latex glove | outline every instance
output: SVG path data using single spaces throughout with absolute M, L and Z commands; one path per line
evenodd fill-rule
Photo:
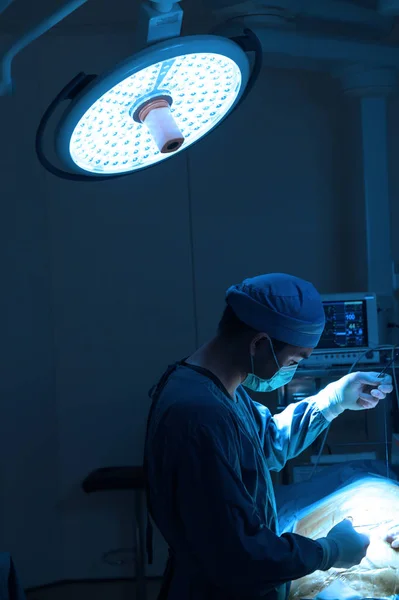
M 399 550 L 399 525 L 397 525 L 388 530 L 388 531 L 385 537 L 385 541 L 389 543 L 393 549 L 398 550 Z
M 338 547 L 338 557 L 333 566 L 336 568 L 350 568 L 359 564 L 366 555 L 370 540 L 368 536 L 357 532 L 354 528 L 350 520 L 346 519 L 334 526 L 327 535 L 326 540 L 335 542 Z
M 357 372 L 345 376 L 339 380 L 330 384 L 316 396 L 316 400 L 319 407 L 326 419 L 330 421 L 346 410 L 360 410 L 373 408 L 393 390 L 391 375 L 385 375 L 379 379 L 377 372 Z M 373 390 L 369 391 L 369 386 L 374 386 Z

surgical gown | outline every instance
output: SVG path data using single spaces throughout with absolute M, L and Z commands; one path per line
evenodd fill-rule
M 173 552 L 173 568 L 167 600 L 223 600 L 263 598 L 269 600 L 285 599 L 287 592 L 287 583 L 317 570 L 323 560 L 323 550 L 318 542 L 289 532 L 279 536 L 273 488 L 269 470 L 281 470 L 288 459 L 299 455 L 329 424 L 318 408 L 316 397 L 291 405 L 274 417 L 267 408 L 253 401 L 240 385 L 233 401 L 221 382 L 210 371 L 182 362 L 174 369 L 153 408 L 147 432 L 146 452 L 149 499 L 153 520 Z

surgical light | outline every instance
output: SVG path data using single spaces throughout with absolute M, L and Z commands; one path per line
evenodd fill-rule
M 59 94 L 43 117 L 37 133 L 36 148 L 40 163 L 55 175 L 76 180 L 96 180 L 125 175 L 152 166 L 184 150 L 201 139 L 217 126 L 238 104 L 251 87 L 260 70 L 261 46 L 253 33 L 247 30 L 240 38 L 230 39 L 213 35 L 182 37 L 152 45 L 119 65 L 110 72 L 100 77 L 80 75 Z M 56 131 L 55 147 L 58 158 L 68 170 L 59 169 L 49 161 L 43 149 L 43 138 L 49 119 L 61 101 L 69 99 L 70 103 L 63 115 Z M 255 66 L 251 70 L 247 52 L 253 50 L 256 55 Z

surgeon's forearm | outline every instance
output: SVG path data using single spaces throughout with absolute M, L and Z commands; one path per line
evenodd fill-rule
M 335 387 L 331 383 L 322 390 L 316 395 L 313 398 L 318 408 L 328 422 L 330 422 L 342 413 L 344 410 L 339 403 L 335 402 L 335 396 L 336 392 Z
M 336 558 L 333 550 L 330 545 L 295 534 L 287 533 L 278 538 L 265 528 L 264 535 L 260 533 L 257 540 L 253 538 L 242 539 L 240 544 L 232 544 L 227 548 L 218 548 L 218 552 L 213 556 L 209 548 L 206 553 L 197 548 L 198 555 L 202 557 L 207 576 L 220 588 L 231 593 L 239 593 L 251 595 L 260 595 L 271 591 L 277 587 L 293 580 L 301 578 L 317 570 L 328 570 L 333 564 Z M 212 548 L 217 549 L 217 544 Z
M 339 552 L 338 547 L 335 541 L 325 538 L 320 538 L 316 540 L 323 548 L 323 559 L 320 565 L 318 570 L 325 571 L 329 570 L 337 561 Z
M 284 466 L 287 460 L 294 458 L 302 452 L 313 443 L 316 438 L 325 430 L 328 425 L 328 420 L 324 417 L 317 404 L 316 397 L 312 397 L 294 404 L 291 404 L 280 413 L 274 416 L 269 424 L 265 438 L 265 450 L 266 458 L 269 469 L 274 470 L 281 470 Z

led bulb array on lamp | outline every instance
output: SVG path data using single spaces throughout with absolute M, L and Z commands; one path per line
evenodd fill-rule
M 72 171 L 83 172 L 97 176 L 119 174 L 139 170 L 153 165 L 190 146 L 212 130 L 231 110 L 239 99 L 247 83 L 249 74 L 249 64 L 247 56 L 240 46 L 229 39 L 212 36 L 193 36 L 173 40 L 152 46 L 124 62 L 107 75 L 98 78 L 72 101 L 61 122 L 57 134 L 56 146 L 60 157 Z M 158 128 L 166 130 L 160 133 L 167 138 L 168 128 L 179 133 L 180 141 L 161 146 L 149 121 L 140 121 L 140 107 L 157 99 L 163 99 L 164 113 L 158 112 Z M 159 109 L 159 102 L 154 111 Z

